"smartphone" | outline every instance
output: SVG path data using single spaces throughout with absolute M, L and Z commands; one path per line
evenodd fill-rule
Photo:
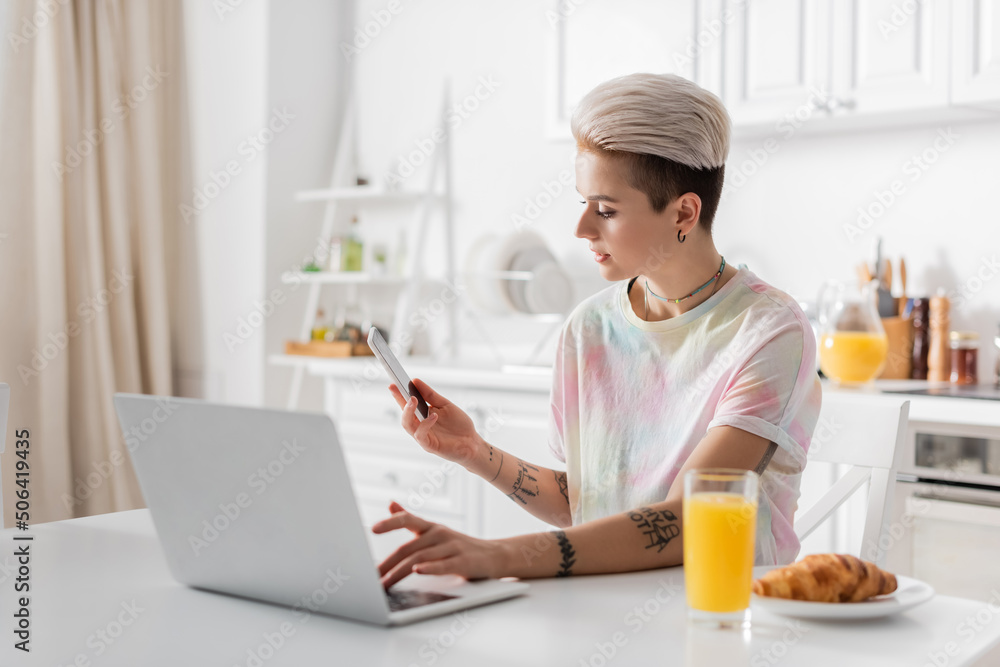
M 421 419 L 426 419 L 428 415 L 428 407 L 424 399 L 406 373 L 384 339 L 374 326 L 369 331 L 367 341 L 369 346 L 383 365 L 386 371 L 400 392 L 407 400 L 411 397 L 415 397 L 417 401 L 416 411 Z

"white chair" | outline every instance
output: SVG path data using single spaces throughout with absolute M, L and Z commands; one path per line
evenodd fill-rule
M 811 508 L 796 514 L 794 524 L 796 533 L 800 541 L 811 534 L 866 482 L 870 480 L 863 534 L 859 557 L 883 567 L 886 555 L 886 542 L 881 539 L 892 510 L 891 505 L 896 473 L 904 447 L 909 409 L 909 400 L 887 395 L 830 390 L 824 390 L 819 418 L 808 453 L 808 460 L 852 466 Z

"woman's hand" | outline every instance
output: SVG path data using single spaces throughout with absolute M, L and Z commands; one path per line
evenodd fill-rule
M 476 456 L 486 444 L 476 431 L 472 419 L 462 410 L 435 391 L 420 379 L 416 379 L 412 382 L 428 404 L 428 417 L 421 422 L 416 415 L 417 400 L 412 397 L 408 402 L 393 383 L 389 388 L 399 407 L 403 408 L 402 419 L 402 426 L 418 443 L 426 451 L 466 467 L 475 460 Z
M 383 586 L 387 589 L 412 572 L 435 575 L 454 574 L 470 579 L 503 577 L 508 551 L 501 542 L 493 540 L 480 540 L 423 519 L 407 511 L 398 503 L 394 501 L 388 505 L 392 516 L 377 523 L 371 528 L 376 535 L 403 528 L 410 530 L 416 536 L 412 540 L 401 546 L 379 565 L 379 572 Z

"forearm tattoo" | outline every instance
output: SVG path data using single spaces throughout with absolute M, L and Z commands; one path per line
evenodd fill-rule
M 568 491 L 567 473 L 564 472 L 554 471 L 555 479 L 561 493 L 568 503 L 569 502 Z
M 538 468 L 519 460 L 517 474 L 512 491 L 507 495 L 512 499 L 526 505 L 528 497 L 537 497 L 539 488 L 538 490 L 537 478 L 532 475 L 530 471 L 538 472 Z
M 560 530 L 555 532 L 556 538 L 561 551 L 562 557 L 560 570 L 556 574 L 557 577 L 569 577 L 572 573 L 572 568 L 575 563 L 575 551 L 565 532 Z
M 500 462 L 496 473 L 493 479 L 490 480 L 491 483 L 497 479 L 502 469 L 504 458 L 504 454 L 501 450 Z M 489 461 L 491 464 L 494 459 L 494 448 L 490 445 L 489 456 Z
M 629 517 L 637 524 L 637 528 L 649 539 L 649 544 L 645 546 L 646 549 L 657 548 L 658 554 L 673 539 L 679 536 L 681 531 L 677 523 L 678 519 L 674 513 L 668 510 L 654 510 L 648 507 L 643 507 L 629 513 Z

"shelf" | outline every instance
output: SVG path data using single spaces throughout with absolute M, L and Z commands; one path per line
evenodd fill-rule
M 371 186 L 358 186 L 354 187 L 298 191 L 295 196 L 296 201 L 329 201 L 333 200 L 346 201 L 361 201 L 409 203 L 429 197 L 433 200 L 439 200 L 444 197 L 438 193 L 430 194 L 418 191 L 393 191 Z
M 348 271 L 336 272 L 330 271 L 308 272 L 289 272 L 282 273 L 281 279 L 283 283 L 288 284 L 316 283 L 323 284 L 356 284 L 395 285 L 402 284 L 406 279 L 399 276 L 379 276 L 364 272 Z

